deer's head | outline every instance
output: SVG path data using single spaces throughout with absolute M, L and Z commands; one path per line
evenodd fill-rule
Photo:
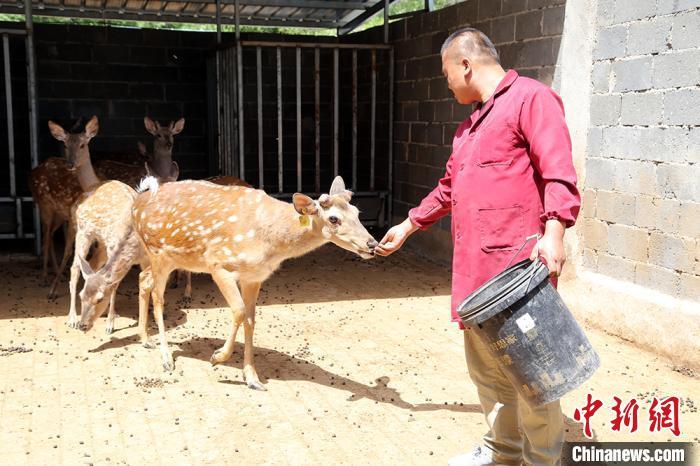
M 308 215 L 314 229 L 320 232 L 323 238 L 342 248 L 355 253 L 364 259 L 374 258 L 374 250 L 378 242 L 373 238 L 359 220 L 359 209 L 351 204 L 352 192 L 346 189 L 342 178 L 338 175 L 334 180 L 328 194 L 322 194 L 317 201 L 301 193 L 294 193 L 293 198 L 293 203 L 297 212 L 302 215 Z
M 144 118 L 144 124 L 147 131 L 154 136 L 154 155 L 157 157 L 163 154 L 167 154 L 171 156 L 174 140 L 174 136 L 178 134 L 183 130 L 185 122 L 185 118 L 181 118 L 175 122 L 171 122 L 167 125 L 161 126 L 159 122 L 153 120 L 146 115 Z
M 83 132 L 79 133 L 70 133 L 66 131 L 59 125 L 50 120 L 48 123 L 49 129 L 54 138 L 64 143 L 68 168 L 73 170 L 90 161 L 90 156 L 88 146 L 90 141 L 97 133 L 99 129 L 99 123 L 97 117 L 93 116 L 87 123 Z
M 93 326 L 96 320 L 103 315 L 109 304 L 111 294 L 114 288 L 119 283 L 114 283 L 106 270 L 109 268 L 103 267 L 97 271 L 93 271 L 89 263 L 83 258 L 79 256 L 81 273 L 84 279 L 84 285 L 79 295 L 81 300 L 81 312 L 80 329 L 84 331 L 89 331 Z

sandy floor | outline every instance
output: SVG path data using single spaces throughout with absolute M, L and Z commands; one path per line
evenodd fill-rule
M 251 391 L 242 383 L 242 346 L 239 342 L 229 363 L 211 368 L 208 357 L 222 344 L 230 326 L 230 313 L 208 276 L 194 276 L 194 298 L 189 305 L 181 299 L 182 289 L 169 290 L 166 299 L 168 336 L 177 366 L 172 374 L 162 372 L 158 351 L 139 346 L 135 327 L 137 288 L 133 271 L 119 291 L 117 331 L 110 337 L 104 333 L 104 318 L 87 336 L 64 325 L 68 308 L 67 283 L 56 301 L 46 302 L 46 289 L 39 285 L 36 261 L 0 262 L 3 272 L 0 311 L 0 464 L 289 464 L 445 464 L 449 457 L 474 448 L 485 428 L 474 387 L 469 381 L 463 356 L 462 335 L 449 320 L 449 270 L 403 251 L 389 258 L 365 261 L 329 245 L 305 257 L 288 262 L 264 285 L 259 302 L 255 341 L 257 369 L 268 392 Z M 700 418 L 696 405 L 700 396 L 699 376 L 610 336 L 589 329 L 588 334 L 604 364 L 589 382 L 563 399 L 568 440 L 582 439 L 581 426 L 572 419 L 575 408 L 583 405 L 589 392 L 605 404 L 592 420 L 596 440 L 665 441 L 674 437 L 667 431 L 649 433 L 648 408 L 652 396 L 676 395 L 682 399 L 679 440 L 699 442 Z M 633 434 L 612 432 L 612 396 L 639 401 L 639 430 Z

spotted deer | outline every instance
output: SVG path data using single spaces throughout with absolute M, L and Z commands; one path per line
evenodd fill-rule
M 150 174 L 157 176 L 163 179 L 176 179 L 179 175 L 179 167 L 172 159 L 172 152 L 174 141 L 174 136 L 178 134 L 184 129 L 185 119 L 183 118 L 162 127 L 159 122 L 153 120 L 147 116 L 144 116 L 144 125 L 147 131 L 153 135 L 153 153 L 149 154 L 142 143 L 139 143 L 139 152 L 145 159 L 145 163 L 136 165 L 110 160 L 101 160 L 95 164 L 95 170 L 99 177 L 106 180 L 118 180 L 132 187 L 136 187 L 142 179 Z
M 218 175 L 204 179 L 206 181 L 225 186 L 240 186 L 248 188 L 252 187 L 249 183 L 239 178 L 227 175 Z M 184 297 L 187 299 L 191 299 L 192 293 L 191 276 L 191 272 L 188 271 L 178 270 L 173 277 L 171 284 L 171 288 L 175 288 L 179 286 L 180 281 L 184 276 L 185 282 L 185 288 Z
M 71 208 L 84 192 L 89 190 L 100 182 L 90 163 L 89 142 L 99 131 L 99 123 L 97 117 L 93 116 L 86 125 L 83 132 L 75 134 L 67 132 L 59 125 L 51 121 L 48 122 L 49 129 L 54 138 L 64 143 L 64 157 L 50 157 L 32 170 L 29 176 L 29 187 L 39 211 L 42 229 L 42 255 L 43 259 L 42 278 L 46 281 L 49 256 L 51 258 L 55 274 L 59 274 L 53 244 L 53 233 L 70 219 Z M 71 243 L 74 232 L 66 230 L 66 243 Z
M 226 300 L 233 314 L 233 327 L 224 345 L 212 355 L 210 362 L 215 365 L 227 361 L 232 353 L 237 331 L 243 323 L 245 337 L 243 374 L 249 388 L 264 390 L 255 369 L 253 359 L 253 336 L 255 324 L 255 307 L 261 284 L 287 259 L 303 255 L 328 242 L 355 253 L 364 259 L 373 258 L 377 243 L 360 222 L 358 209 L 350 204 L 352 193 L 346 189 L 342 178 L 336 177 L 328 193 L 315 200 L 301 193 L 294 193 L 292 204 L 275 199 L 261 190 L 236 186 L 221 186 L 203 181 L 183 181 L 159 186 L 153 177 L 144 181 L 140 190 L 149 189 L 137 196 L 132 212 L 135 229 L 149 257 L 152 282 L 143 282 L 143 286 L 152 285 L 152 289 L 141 290 L 140 294 L 152 292 L 155 319 L 158 325 L 162 363 L 166 370 L 173 370 L 174 362 L 166 341 L 163 320 L 164 290 L 168 276 L 176 268 L 210 274 Z
M 75 328 L 79 326 L 85 331 L 91 328 L 98 317 L 102 315 L 109 304 L 109 310 L 106 329 L 107 333 L 112 333 L 116 316 L 115 307 L 116 291 L 121 281 L 134 264 L 141 265 L 142 273 L 139 280 L 144 280 L 148 276 L 142 272 L 147 268 L 148 259 L 132 225 L 131 211 L 136 194 L 135 190 L 124 183 L 117 181 L 109 181 L 102 184 L 76 204 L 72 216 L 76 226 L 75 253 L 70 271 L 70 306 L 68 318 L 68 325 Z M 107 259 L 96 272 L 86 258 L 92 243 L 97 243 L 99 249 Z M 81 302 L 81 319 L 78 323 L 76 303 L 78 281 L 81 271 L 85 282 L 80 294 Z M 148 309 L 148 297 L 140 296 L 139 321 L 145 326 L 146 320 L 144 314 Z M 141 332 L 143 342 L 147 343 L 145 327 Z

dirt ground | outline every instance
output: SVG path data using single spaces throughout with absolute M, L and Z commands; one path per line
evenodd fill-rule
M 213 351 L 222 345 L 230 327 L 230 313 L 208 275 L 194 276 L 194 297 L 190 304 L 181 299 L 182 289 L 170 289 L 166 296 L 167 336 L 175 358 L 175 372 L 163 372 L 158 351 L 141 347 L 136 336 L 137 289 L 134 270 L 119 289 L 117 330 L 110 337 L 104 333 L 104 318 L 87 335 L 65 326 L 69 293 L 64 281 L 59 299 L 49 302 L 38 277 L 37 262 L 12 257 L 1 261 L 0 324 L 0 465 L 47 464 L 446 464 L 449 457 L 473 449 L 486 429 L 475 390 L 467 375 L 460 330 L 449 321 L 449 269 L 402 251 L 390 257 L 364 261 L 331 245 L 286 263 L 261 289 L 255 339 L 257 370 L 268 392 L 249 390 L 242 381 L 242 343 L 238 343 L 231 361 L 213 368 L 208 361 Z M 697 411 L 700 383 L 698 375 L 610 336 L 587 328 L 589 337 L 602 358 L 602 366 L 590 381 L 563 399 L 568 441 L 582 439 L 582 426 L 573 420 L 574 409 L 584 406 L 588 392 L 605 403 L 592 419 L 595 440 L 656 441 L 678 440 L 700 442 L 700 415 Z M 681 397 L 680 438 L 667 431 L 649 432 L 648 407 L 654 395 Z M 638 431 L 632 434 L 612 432 L 612 397 L 636 398 L 640 405 Z

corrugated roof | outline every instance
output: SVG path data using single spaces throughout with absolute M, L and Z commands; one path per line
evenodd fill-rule
M 239 0 L 240 25 L 318 28 L 336 28 L 342 33 L 349 32 L 384 7 L 384 0 Z M 216 24 L 216 0 L 206 0 L 170 1 L 166 0 L 40 0 L 33 2 L 33 14 L 38 15 L 81 18 L 165 22 L 180 22 Z M 220 0 L 221 10 L 221 24 L 235 25 L 236 0 Z M 0 13 L 24 14 L 24 2 L 15 0 L 0 0 Z

